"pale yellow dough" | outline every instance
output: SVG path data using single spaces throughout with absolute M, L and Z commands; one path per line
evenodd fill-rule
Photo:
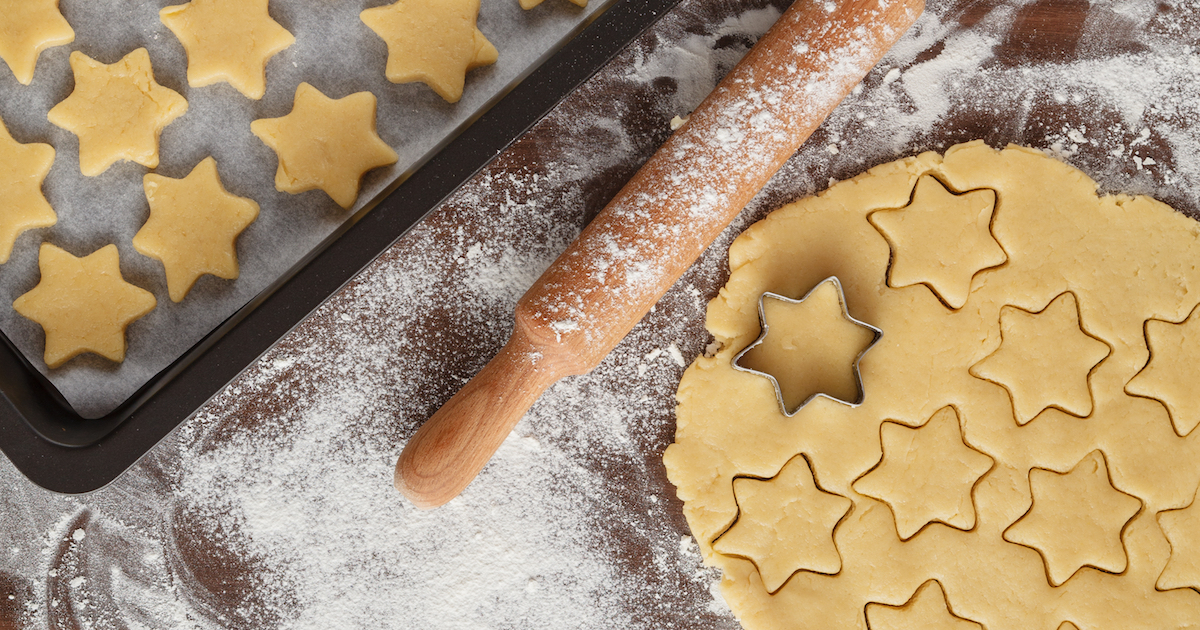
M 742 234 L 730 248 L 730 279 L 708 310 L 707 326 L 721 347 L 715 356 L 697 358 L 679 385 L 676 441 L 663 457 L 705 561 L 723 569 L 723 596 L 748 629 L 984 628 L 988 630 L 1200 628 L 1200 507 L 1200 432 L 1191 431 L 1193 390 L 1167 377 L 1200 364 L 1200 345 L 1190 342 L 1190 319 L 1200 300 L 1200 225 L 1149 197 L 1096 196 L 1096 184 L 1079 171 L 1037 151 L 1012 146 L 1000 152 L 976 142 L 883 165 L 777 211 Z M 829 275 L 841 279 L 850 315 L 884 331 L 859 364 L 865 398 L 858 408 L 817 397 L 790 419 L 782 414 L 770 379 L 732 368 L 732 358 L 760 335 L 757 301 L 764 291 L 799 299 Z M 768 506 L 746 508 L 741 496 L 745 479 L 769 480 L 786 473 L 799 462 L 809 464 L 823 496 L 847 498 L 852 507 L 831 533 L 841 569 L 831 576 L 822 536 L 801 541 L 781 527 L 757 546 L 771 551 L 770 566 L 795 568 L 779 587 L 779 570 L 759 573 L 767 561 L 751 552 L 723 553 L 722 540 L 737 528 L 771 531 Z M 893 230 L 877 217 L 904 213 L 922 176 L 952 192 L 995 191 L 995 207 L 965 206 L 970 222 L 934 221 L 925 237 Z M 936 265 L 916 266 L 902 286 L 889 286 L 889 261 L 939 260 L 921 247 L 953 241 L 964 229 L 985 245 L 993 238 L 1006 260 L 955 254 Z M 960 308 L 949 303 L 946 279 L 966 291 Z
M 74 41 L 74 31 L 58 9 L 58 0 L 0 0 L 0 54 L 0 58 L 5 61 L 20 84 L 28 85 L 32 82 L 37 60 L 41 52 L 48 48 L 67 44 Z
M 55 151 L 50 145 L 37 143 L 23 144 L 16 142 L 9 133 L 0 119 L 0 201 L 0 263 L 7 263 L 17 237 L 26 230 L 54 225 L 58 217 L 42 193 L 42 184 L 54 161 Z

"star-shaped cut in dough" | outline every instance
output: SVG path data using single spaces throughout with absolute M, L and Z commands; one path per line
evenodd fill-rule
M 7 263 L 17 237 L 26 230 L 55 225 L 57 216 L 42 193 L 42 184 L 54 161 L 55 151 L 50 145 L 37 143 L 23 144 L 16 142 L 8 132 L 2 120 L 0 120 L 0 221 L 0 263 Z
M 888 278 L 889 285 L 896 289 L 925 283 L 948 308 L 957 310 L 965 304 L 969 296 L 972 279 L 981 271 L 1001 265 L 1007 260 L 1007 255 L 991 232 L 990 226 L 996 202 L 996 192 L 990 189 L 980 189 L 954 195 L 938 179 L 925 174 L 917 182 L 911 202 L 903 208 L 877 211 L 867 217 L 888 242 L 893 253 Z
M 1059 626 L 1058 630 L 1079 630 L 1079 628 L 1073 623 L 1069 621 L 1065 621 Z
M 448 103 L 458 102 L 462 96 L 467 70 L 494 63 L 498 58 L 498 51 L 475 25 L 481 0 L 399 0 L 393 4 L 364 10 L 360 15 L 361 20 L 384 40 L 389 52 L 385 74 L 392 83 L 424 82 Z
M 1145 366 L 1126 386 L 1126 393 L 1157 400 L 1165 406 L 1177 434 L 1182 437 L 1189 435 L 1200 423 L 1200 388 L 1196 387 L 1200 380 L 1200 306 L 1183 322 L 1177 323 L 1151 319 L 1144 324 L 1145 337 L 1150 355 Z
M 1004 540 L 1035 549 L 1043 557 L 1049 582 L 1054 587 L 1060 586 L 1086 565 L 1110 573 L 1123 573 L 1127 565 L 1127 557 L 1122 538 L 1125 527 L 1141 509 L 1142 501 L 1115 488 L 1110 481 L 1105 458 L 1098 449 L 1087 455 L 1066 474 L 1040 468 L 1033 468 L 1029 474 L 1032 502 L 1030 509 L 1003 533 Z
M 1190 588 L 1200 591 L 1200 499 L 1200 490 L 1189 505 L 1184 508 L 1159 512 L 1156 518 L 1171 547 L 1171 556 L 1157 582 L 1157 589 L 1164 590 Z
M 157 168 L 159 161 L 158 141 L 163 128 L 184 114 L 188 107 L 187 101 L 177 93 L 155 82 L 149 54 L 145 48 L 138 48 L 114 64 L 102 64 L 77 51 L 71 54 L 70 62 L 75 78 L 75 88 L 69 97 L 50 110 L 48 118 L 51 123 L 76 134 L 79 139 L 80 171 L 87 176 L 98 176 L 119 160 L 130 160 L 149 168 Z
M 1092 370 L 1111 353 L 1109 345 L 1083 330 L 1075 296 L 1068 291 L 1056 297 L 1043 311 L 1031 312 L 1012 306 L 1003 307 L 1000 314 L 1001 344 L 996 351 L 968 369 L 972 375 L 1004 387 L 1009 393 L 1014 410 L 1014 418 L 1019 425 L 1025 425 L 1046 409 L 1052 407 L 1080 418 L 1090 416 L 1093 404 L 1089 381 Z
M 775 593 L 795 572 L 804 571 L 833 575 L 841 571 L 841 558 L 833 538 L 835 530 L 852 506 L 851 501 L 845 497 L 825 491 L 817 485 L 806 457 L 799 455 L 790 460 L 771 480 L 742 477 L 734 479 L 733 488 L 739 511 L 734 524 L 713 542 L 713 549 L 719 553 L 747 558 L 754 563 L 768 592 Z
M 278 154 L 278 165 L 275 181 L 278 190 L 294 194 L 320 188 L 344 208 L 350 208 L 356 201 L 362 176 L 369 170 L 395 163 L 399 156 L 376 134 L 376 98 L 371 92 L 358 92 L 340 99 L 331 99 L 307 83 L 301 83 L 296 90 L 293 109 L 288 115 L 280 118 L 254 120 L 251 125 L 251 131 Z
M 115 245 L 108 245 L 80 259 L 49 243 L 43 243 L 39 253 L 40 283 L 15 301 L 12 306 L 20 315 L 41 325 L 45 334 L 44 360 L 49 368 L 56 368 L 75 356 L 85 352 L 92 352 L 116 362 L 123 361 L 126 349 L 125 329 L 128 325 L 153 310 L 157 304 L 153 294 L 124 281 L 120 272 L 118 251 Z
M 951 609 L 941 584 L 935 580 L 928 580 L 920 586 L 908 602 L 898 606 L 889 605 L 873 602 L 867 604 L 865 612 L 868 630 L 982 630 L 983 626 L 976 622 L 955 615 Z
M 529 10 L 541 4 L 544 0 L 520 0 L 520 5 L 522 9 Z M 580 7 L 587 7 L 587 0 L 571 0 L 571 2 Z
M 259 207 L 255 201 L 230 194 L 221 184 L 215 160 L 210 156 L 198 164 L 186 178 L 177 180 L 154 174 L 144 175 L 144 191 L 151 210 L 149 218 L 133 239 L 132 244 L 137 252 L 163 262 L 165 271 L 171 301 L 180 302 L 202 274 L 210 274 L 226 279 L 236 279 L 239 275 L 236 247 L 237 236 L 258 217 Z
M 760 319 L 762 335 L 733 359 L 734 368 L 758 374 L 772 380 L 784 414 L 790 416 L 818 395 L 852 405 L 860 404 L 863 396 L 858 369 L 858 360 L 882 336 L 880 331 L 851 317 L 848 313 L 840 283 L 836 278 L 828 278 L 798 301 L 771 293 L 764 293 L 760 301 Z
M 295 42 L 294 36 L 270 17 L 268 10 L 268 0 L 193 0 L 187 4 L 165 7 L 159 12 L 162 23 L 175 34 L 185 49 L 188 59 L 188 82 L 191 87 L 202 87 L 225 81 L 247 97 L 256 100 L 261 99 L 266 91 L 265 68 L 269 59 Z
M 976 519 L 973 501 L 973 491 L 976 484 L 993 466 L 992 458 L 968 446 L 963 440 L 957 410 L 948 406 L 938 411 L 920 428 L 913 428 L 892 422 L 884 422 L 881 427 L 882 456 L 879 463 L 852 485 L 857 492 L 884 502 L 891 509 L 901 540 L 908 540 L 931 522 L 939 522 L 958 529 L 968 531 L 974 528 Z
M 32 81 L 37 60 L 41 52 L 45 49 L 73 42 L 75 37 L 73 30 L 58 8 L 58 0 L 0 0 L 0 16 L 4 17 L 0 25 L 0 59 L 4 60 L 20 84 L 29 85 Z

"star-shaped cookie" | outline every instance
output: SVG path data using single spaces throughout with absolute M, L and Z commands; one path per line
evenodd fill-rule
M 1111 484 L 1105 458 L 1100 451 L 1093 451 L 1066 473 L 1039 468 L 1032 469 L 1029 474 L 1032 502 L 1030 509 L 1003 533 L 1004 540 L 1035 549 L 1043 557 L 1049 582 L 1054 587 L 1060 586 L 1082 568 L 1088 566 L 1111 573 L 1123 573 L 1127 565 L 1127 556 L 1122 539 L 1124 528 L 1141 509 L 1142 501 L 1117 489 Z
M 541 4 L 544 0 L 520 0 L 520 5 L 522 9 L 529 10 Z M 587 7 L 587 0 L 571 0 L 571 2 L 580 7 Z
M 58 217 L 42 194 L 42 184 L 54 161 L 55 151 L 50 145 L 37 143 L 23 144 L 16 142 L 8 132 L 2 120 L 0 120 L 0 263 L 7 263 L 17 237 L 26 230 L 54 225 Z
M 1171 556 L 1157 582 L 1157 588 L 1163 590 L 1190 588 L 1200 591 L 1200 499 L 1200 490 L 1189 505 L 1180 509 L 1159 512 L 1156 518 L 1171 547 Z
M 149 54 L 145 48 L 138 48 L 113 64 L 100 63 L 77 51 L 71 54 L 70 62 L 75 78 L 75 88 L 72 94 L 49 111 L 48 118 L 51 123 L 76 134 L 79 139 L 80 171 L 87 176 L 98 176 L 119 160 L 130 160 L 149 168 L 156 168 L 159 162 L 158 141 L 163 128 L 184 114 L 188 107 L 187 101 L 177 93 L 155 82 Z
M 21 315 L 41 325 L 45 334 L 44 360 L 48 367 L 56 368 L 80 353 L 91 352 L 117 362 L 123 361 L 126 349 L 125 329 L 128 325 L 154 309 L 157 302 L 151 293 L 124 281 L 120 272 L 118 251 L 115 245 L 108 245 L 80 259 L 49 243 L 42 243 L 39 255 L 40 283 L 13 302 L 13 308 Z
M 911 202 L 901 209 L 876 211 L 867 218 L 886 239 L 891 247 L 892 259 L 888 273 L 889 286 L 899 288 L 920 284 L 926 284 L 944 304 L 957 311 L 968 299 L 972 280 L 980 271 L 1001 265 L 1007 260 L 1007 255 L 991 233 L 990 226 L 996 202 L 996 192 L 990 189 L 980 189 L 954 195 L 938 179 L 925 174 L 917 182 Z
M 149 218 L 133 239 L 132 244 L 139 253 L 161 261 L 164 265 L 170 299 L 179 303 L 202 274 L 210 274 L 226 279 L 235 279 L 240 275 L 235 245 L 238 235 L 258 217 L 259 207 L 255 201 L 230 194 L 221 184 L 215 160 L 210 156 L 198 164 L 186 178 L 177 180 L 154 174 L 144 175 L 144 191 L 151 210 Z
M 962 438 L 958 414 L 952 406 L 937 411 L 921 428 L 912 428 L 893 422 L 884 422 L 881 427 L 882 457 L 878 465 L 852 484 L 857 492 L 884 502 L 891 510 L 901 539 L 906 541 L 931 522 L 939 522 L 961 530 L 971 530 L 975 524 L 973 493 L 975 485 L 993 466 L 992 458 L 968 446 Z
M 0 0 L 0 16 L 4 17 L 0 25 L 0 59 L 4 60 L 20 84 L 29 85 L 32 81 L 37 60 L 41 52 L 48 48 L 73 42 L 75 37 L 74 31 L 59 11 L 58 0 Z
M 908 602 L 898 606 L 894 606 L 873 602 L 867 604 L 865 613 L 869 630 L 983 630 L 981 624 L 955 615 L 951 609 L 941 584 L 935 580 L 928 580 L 920 586 Z
M 1043 311 L 1032 312 L 1006 305 L 1000 312 L 1001 344 L 995 352 L 968 369 L 972 375 L 1004 387 L 1009 392 L 1014 410 L 1014 418 L 1019 425 L 1025 425 L 1046 409 L 1053 407 L 1080 418 L 1091 415 L 1093 403 L 1089 382 L 1091 371 L 1110 354 L 1110 348 L 1106 343 L 1090 335 L 1081 327 L 1078 307 L 1074 294 L 1068 292 L 1058 295 Z
M 733 367 L 762 375 L 772 380 L 786 415 L 791 415 L 815 396 L 826 396 L 848 404 L 858 404 L 862 397 L 857 361 L 879 338 L 880 331 L 849 316 L 840 284 L 835 277 L 819 284 L 799 301 L 769 293 L 764 294 L 760 302 L 760 321 L 763 333 L 758 339 L 735 357 Z
M 201 87 L 220 82 L 227 82 L 248 98 L 260 100 L 265 92 L 265 68 L 269 59 L 295 42 L 294 36 L 270 17 L 268 10 L 268 0 L 193 0 L 187 4 L 165 7 L 160 12 L 160 19 L 179 39 L 188 56 L 188 82 L 191 87 Z
M 280 118 L 254 120 L 251 125 L 252 132 L 277 153 L 278 161 L 275 183 L 278 190 L 295 194 L 318 188 L 324 191 L 343 208 L 350 208 L 357 199 L 361 178 L 367 171 L 395 163 L 399 156 L 376 134 L 376 98 L 371 92 L 359 92 L 340 99 L 330 99 L 308 83 L 301 83 L 296 90 L 293 108 L 289 114 Z
M 738 478 L 734 480 L 733 488 L 739 511 L 735 523 L 713 542 L 713 549 L 719 553 L 748 558 L 754 563 L 768 592 L 775 592 L 797 571 L 808 571 L 832 575 L 841 571 L 841 559 L 833 538 L 834 531 L 852 506 L 851 501 L 845 497 L 824 491 L 816 483 L 807 459 L 797 455 L 785 465 L 772 479 Z
M 1185 321 L 1178 323 L 1151 319 L 1144 324 L 1145 337 L 1150 354 L 1147 363 L 1125 388 L 1128 393 L 1160 401 L 1166 408 L 1177 434 L 1182 437 L 1189 435 L 1200 422 L 1200 365 L 1200 308 L 1196 308 Z
M 399 0 L 393 4 L 364 10 L 360 16 L 361 20 L 384 40 L 389 51 L 385 75 L 393 83 L 423 82 L 449 103 L 460 101 L 463 91 L 466 72 L 474 68 L 494 63 L 498 58 L 498 51 L 475 25 L 481 0 Z

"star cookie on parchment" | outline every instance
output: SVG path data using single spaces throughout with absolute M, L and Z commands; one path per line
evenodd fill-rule
M 1200 591 L 1200 499 L 1200 490 L 1190 504 L 1184 508 L 1159 512 L 1156 518 L 1171 547 L 1171 556 L 1155 587 L 1161 590 L 1191 588 Z
M 990 226 L 996 202 L 996 192 L 990 189 L 974 190 L 959 194 L 952 193 L 936 178 L 926 174 L 918 180 L 910 203 L 903 208 L 876 211 L 867 218 L 888 242 L 893 256 L 888 273 L 889 286 L 899 288 L 921 284 L 928 286 L 943 303 L 956 311 L 965 304 L 969 296 L 972 279 L 981 271 L 1003 264 L 1008 257 L 991 232 Z
M 37 60 L 41 52 L 48 48 L 73 42 L 75 37 L 74 31 L 58 9 L 58 0 L 0 0 L 0 54 L 0 58 L 6 62 L 20 84 L 29 85 L 32 81 Z
M 774 593 L 797 571 L 807 571 L 832 575 L 841 571 L 841 559 L 833 538 L 834 531 L 851 508 L 851 501 L 845 497 L 824 491 L 817 484 L 805 456 L 796 456 L 786 464 L 774 478 L 766 479 L 741 477 L 734 479 L 733 488 L 739 512 L 733 525 L 713 541 L 713 549 L 722 554 L 748 558 L 754 563 L 768 592 Z
M 164 7 L 160 12 L 160 19 L 179 39 L 188 56 L 188 82 L 191 87 L 202 87 L 225 81 L 247 97 L 256 100 L 261 99 L 265 92 L 265 68 L 269 59 L 295 42 L 294 36 L 270 17 L 268 10 L 268 0 L 193 0 L 188 4 Z
M 520 0 L 520 5 L 522 9 L 529 10 L 541 4 L 544 0 Z M 580 7 L 587 7 L 587 0 L 571 0 L 571 2 Z
M 55 151 L 50 145 L 37 143 L 23 144 L 15 142 L 0 119 L 0 264 L 8 261 L 14 244 L 19 235 L 26 230 L 54 225 L 57 219 L 56 214 L 42 193 L 42 184 L 54 161 Z
M 1150 355 L 1145 366 L 1126 386 L 1126 393 L 1157 400 L 1165 406 L 1177 434 L 1182 437 L 1189 435 L 1200 422 L 1200 332 L 1200 307 L 1194 309 L 1187 319 L 1180 323 L 1151 319 L 1144 323 L 1145 338 Z
M 1115 488 L 1110 481 L 1105 456 L 1098 450 L 1090 453 L 1066 473 L 1034 467 L 1029 474 L 1032 504 L 1028 511 L 1002 534 L 1005 540 L 1034 549 L 1042 556 L 1050 585 L 1060 586 L 1085 566 L 1112 573 L 1123 573 L 1127 565 L 1127 556 L 1122 538 L 1125 527 L 1141 509 L 1142 501 Z
M 1011 306 L 1004 306 L 1000 311 L 1001 344 L 995 352 L 969 368 L 972 375 L 1004 387 L 1009 392 L 1016 422 L 1024 426 L 1045 410 L 1052 407 L 1080 418 L 1089 416 L 1094 408 L 1089 382 L 1091 371 L 1111 353 L 1106 343 L 1088 334 L 1081 326 L 1078 306 L 1073 293 L 1065 292 L 1057 297 L 1040 312 L 1030 312 Z
M 77 51 L 71 54 L 70 62 L 75 78 L 75 88 L 72 94 L 49 111 L 48 118 L 51 123 L 76 134 L 79 139 L 79 158 L 81 172 L 87 176 L 98 176 L 119 160 L 130 160 L 149 168 L 156 168 L 159 162 L 158 141 L 163 128 L 184 114 L 188 107 L 187 101 L 177 93 L 155 82 L 149 54 L 145 48 L 138 48 L 113 64 L 100 63 Z
M 929 523 L 939 522 L 958 529 L 969 531 L 975 526 L 973 492 L 975 485 L 993 466 L 992 458 L 968 446 L 963 439 L 956 409 L 948 406 L 938 411 L 920 428 L 912 428 L 893 422 L 884 422 L 881 427 L 882 457 L 877 465 L 853 483 L 854 489 L 861 494 L 883 501 L 891 509 L 901 540 L 908 540 Z
M 278 155 L 278 164 L 275 181 L 278 190 L 295 194 L 319 188 L 344 208 L 350 208 L 357 199 L 361 178 L 367 171 L 395 163 L 399 156 L 376 134 L 376 98 L 371 92 L 358 92 L 340 99 L 331 99 L 307 83 L 301 83 L 296 90 L 292 112 L 281 118 L 254 120 L 251 125 L 252 132 Z
M 118 251 L 115 245 L 108 245 L 80 259 L 55 246 L 43 242 L 39 255 L 40 283 L 15 301 L 12 306 L 20 315 L 41 325 L 45 334 L 44 360 L 48 367 L 55 369 L 78 354 L 92 352 L 116 362 L 123 361 L 126 349 L 125 329 L 128 325 L 153 310 L 157 304 L 153 294 L 124 281 L 120 272 Z
M 150 217 L 131 241 L 136 251 L 163 263 L 170 297 L 173 302 L 181 302 L 200 275 L 209 274 L 226 279 L 236 279 L 239 275 L 236 247 L 237 236 L 258 217 L 259 207 L 255 201 L 230 194 L 221 184 L 215 160 L 210 156 L 199 163 L 186 178 L 176 180 L 154 174 L 144 175 L 144 190 L 150 209 Z
M 361 20 L 384 40 L 389 51 L 385 74 L 392 83 L 423 82 L 449 103 L 460 101 L 463 92 L 466 71 L 494 63 L 498 58 L 498 51 L 475 25 L 481 0 L 400 0 L 394 4 L 365 10 L 360 15 Z
M 950 607 L 941 584 L 935 580 L 928 580 L 920 586 L 908 602 L 897 606 L 888 605 L 875 602 L 868 603 L 865 610 L 869 630 L 982 630 L 982 625 L 954 614 Z

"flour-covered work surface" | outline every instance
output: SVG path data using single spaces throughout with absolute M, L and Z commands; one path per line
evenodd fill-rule
M 1012 142 L 1049 151 L 1098 181 L 1104 192 L 1147 193 L 1193 216 L 1199 209 L 1200 155 L 1196 3 L 931 3 L 924 17 L 674 289 L 594 373 L 560 382 L 541 399 L 463 496 L 434 512 L 415 511 L 391 487 L 393 464 L 406 438 L 499 348 L 509 333 L 512 308 L 523 291 L 669 132 L 671 118 L 688 113 L 785 4 L 687 0 L 507 151 L 118 481 L 90 495 L 70 498 L 45 493 L 0 462 L 0 627 L 167 628 L 737 628 L 737 622 L 715 595 L 719 572 L 704 567 L 660 458 L 674 436 L 674 394 L 684 368 L 713 341 L 704 330 L 705 305 L 727 280 L 727 247 L 739 231 L 777 207 L 886 162 L 982 137 L 993 148 Z M 882 602 L 871 618 L 885 624 L 921 583 Z M 954 593 L 932 584 L 920 589 L 920 603 L 957 602 Z M 1054 475 L 1071 471 L 1088 453 L 1051 466 Z M 545 0 L 536 10 L 575 6 L 566 0 Z M 1176 513 L 1163 527 L 1186 528 L 1186 514 Z M 786 474 L 804 483 L 803 457 Z M 937 430 L 954 427 L 946 414 L 930 421 Z M 1023 427 L 1039 432 L 1044 416 Z

